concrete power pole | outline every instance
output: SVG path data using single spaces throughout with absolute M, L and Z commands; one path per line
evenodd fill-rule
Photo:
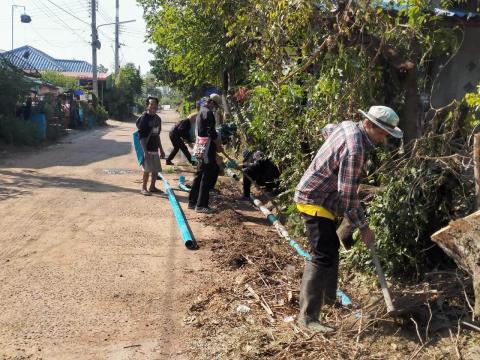
M 116 0 L 116 10 L 115 29 L 115 74 L 118 74 L 119 68 L 119 50 L 120 46 L 119 41 L 119 0 Z
M 92 76 L 92 80 L 93 92 L 98 98 L 98 92 L 97 71 L 97 48 L 99 44 L 97 31 L 96 24 L 96 0 L 91 0 L 91 18 L 92 40 Z

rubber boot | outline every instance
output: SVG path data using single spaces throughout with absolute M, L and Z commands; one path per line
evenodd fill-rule
M 300 312 L 298 320 L 299 325 L 313 331 L 325 333 L 335 331 L 332 328 L 325 326 L 320 323 L 320 312 L 326 298 L 326 287 L 333 283 L 332 277 L 335 276 L 335 285 L 336 281 L 337 267 L 334 266 L 333 269 L 326 268 L 320 268 L 315 264 L 307 260 L 303 274 L 300 292 Z M 328 293 L 330 297 L 332 292 L 331 290 Z M 333 301 L 336 300 L 334 296 Z
M 323 304 L 328 305 L 335 305 L 337 297 L 336 293 L 338 284 L 338 277 L 339 261 L 338 256 L 333 262 L 331 266 L 328 270 L 323 270 L 322 273 L 326 274 L 323 276 L 325 283 L 324 301 Z

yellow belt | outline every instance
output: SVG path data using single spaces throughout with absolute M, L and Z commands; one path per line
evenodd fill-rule
M 323 217 L 331 220 L 335 220 L 335 215 L 330 212 L 330 211 L 321 206 L 317 205 L 298 203 L 296 205 L 298 210 L 301 212 L 311 216 Z

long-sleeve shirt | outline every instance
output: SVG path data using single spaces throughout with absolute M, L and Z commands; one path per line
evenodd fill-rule
M 173 132 L 177 134 L 183 139 L 188 142 L 193 142 L 193 140 L 191 134 L 191 124 L 190 119 L 186 118 L 186 119 L 180 121 L 172 128 L 171 132 Z
M 349 120 L 336 125 L 328 124 L 322 133 L 327 139 L 318 152 L 297 186 L 294 197 L 294 202 L 305 204 L 319 205 L 335 214 L 345 216 L 353 226 L 362 228 L 368 225 L 357 192 L 367 151 L 374 147 L 365 130 L 362 123 L 356 123 Z
M 199 137 L 210 137 L 210 144 L 208 148 L 207 155 L 209 161 L 215 161 L 216 157 L 216 146 L 214 142 L 218 136 L 217 132 L 215 128 L 215 118 L 213 113 L 208 107 L 202 106 L 199 111 L 197 115 L 196 121 L 198 132 Z

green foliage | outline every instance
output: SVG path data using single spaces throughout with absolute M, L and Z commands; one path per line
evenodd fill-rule
M 170 105 L 174 108 L 181 108 L 181 104 L 183 101 L 183 97 L 179 91 L 177 90 L 168 88 L 162 93 L 162 97 L 160 99 L 160 104 L 163 105 Z
M 446 267 L 453 264 L 439 248 L 432 243 L 430 236 L 436 231 L 447 225 L 451 219 L 463 217 L 474 211 L 475 191 L 473 178 L 468 172 L 472 170 L 461 161 L 471 155 L 471 146 L 466 145 L 470 130 L 479 124 L 478 120 L 467 126 L 464 132 L 456 133 L 453 140 L 451 129 L 446 129 L 444 133 L 436 135 L 432 134 L 417 140 L 414 146 L 416 153 L 411 156 L 384 153 L 383 169 L 369 177 L 386 188 L 368 206 L 369 221 L 376 234 L 379 253 L 384 260 L 384 266 L 387 273 L 411 278 L 428 269 Z M 359 244 L 348 256 L 351 264 L 362 269 L 373 269 L 369 264 L 370 255 L 363 245 Z
M 183 99 L 180 105 L 179 110 L 180 114 L 184 117 L 188 115 L 193 111 L 195 111 L 195 103 L 194 101 L 190 101 L 187 99 Z
M 219 0 L 138 0 L 144 7 L 155 50 L 154 73 L 160 81 L 186 93 L 207 83 L 218 84 L 221 71 L 228 70 L 232 85 L 248 87 L 246 99 L 234 104 L 236 120 L 240 128 L 246 129 L 251 148 L 261 148 L 282 169 L 283 201 L 291 202 L 294 188 L 323 142 L 321 131 L 326 124 L 361 119 L 357 109 L 365 109 L 374 104 L 383 104 L 393 107 L 400 115 L 405 108 L 419 106 L 406 101 L 413 91 L 416 95 L 431 85 L 430 74 L 425 70 L 433 57 L 454 51 L 459 44 L 458 29 L 444 27 L 428 8 L 430 3 L 422 0 L 397 0 L 402 9 L 399 13 L 386 11 L 369 0 L 338 2 L 342 12 L 332 14 L 332 1 L 251 0 L 247 1 Z M 472 185 L 463 179 L 463 171 L 456 162 L 443 166 L 436 160 L 415 157 L 398 168 L 386 165 L 399 159 L 386 151 L 378 154 L 375 165 L 382 168 L 370 179 L 374 184 L 386 186 L 386 191 L 377 197 L 371 207 L 370 214 L 379 242 L 380 252 L 386 259 L 388 272 L 420 269 L 422 265 L 431 266 L 436 255 L 428 251 L 430 234 L 453 217 L 463 215 L 469 208 L 468 196 Z M 444 132 L 437 138 L 426 137 L 425 143 L 418 143 L 418 151 L 425 157 L 450 156 L 457 151 L 444 146 L 452 141 L 465 142 L 466 127 L 460 126 L 455 131 L 453 118 L 443 120 L 442 126 L 453 131 L 461 141 Z M 353 263 L 366 268 L 369 257 L 359 249 L 351 253 Z M 299 218 L 292 209 L 289 217 L 298 230 Z M 473 106 L 480 106 L 475 94 L 466 99 Z M 407 73 L 415 75 L 415 82 L 406 83 Z M 410 118 L 402 117 L 402 125 L 409 125 Z
M 47 124 L 46 132 L 46 136 L 47 140 L 54 142 L 62 137 L 66 134 L 66 131 L 64 127 L 60 125 L 56 124 Z
M 92 116 L 93 114 L 96 118 L 96 123 L 99 125 L 106 125 L 106 121 L 108 118 L 108 113 L 106 109 L 102 106 L 99 104 L 96 105 L 96 106 L 92 108 Z
M 133 114 L 132 108 L 135 104 L 136 99 L 142 94 L 142 90 L 143 80 L 138 69 L 131 63 L 129 63 L 120 68 L 119 73 L 115 76 L 113 87 L 104 94 L 104 103 L 111 117 L 121 120 L 127 120 L 132 118 Z
M 29 94 L 29 91 L 33 83 L 25 77 L 22 71 L 9 63 L 5 60 L 0 58 L 0 114 L 4 114 L 8 116 L 13 116 L 15 113 L 15 109 L 17 102 L 23 102 L 25 96 Z
M 38 135 L 38 130 L 36 125 L 32 122 L 6 115 L 0 113 L 0 137 L 5 143 L 13 145 L 36 145 L 40 143 L 40 139 Z
M 160 100 L 162 96 L 162 91 L 161 93 L 160 85 L 154 74 L 149 72 L 144 76 L 143 81 L 143 85 L 142 90 L 143 94 L 145 97 L 152 96 L 156 97 Z
M 480 86 L 477 86 L 477 92 L 475 93 L 470 93 L 466 94 L 465 99 L 466 102 L 469 107 L 473 108 L 475 112 L 479 112 L 478 111 L 480 108 Z
M 229 37 L 226 27 L 226 18 L 234 16 L 236 9 L 242 6 L 236 1 L 189 0 L 181 1 L 159 0 L 138 0 L 137 2 L 143 6 L 151 39 L 156 45 L 154 52 L 155 58 L 151 63 L 153 67 L 152 71 L 162 84 L 180 89 L 187 92 L 203 84 L 216 84 L 220 83 L 222 72 L 230 68 L 242 60 L 240 52 L 246 46 L 228 46 Z
M 81 87 L 77 85 L 77 80 L 73 78 L 69 77 L 66 76 L 61 73 L 54 71 L 44 71 L 41 75 L 41 79 L 46 82 L 54 85 L 68 89 L 78 89 Z

